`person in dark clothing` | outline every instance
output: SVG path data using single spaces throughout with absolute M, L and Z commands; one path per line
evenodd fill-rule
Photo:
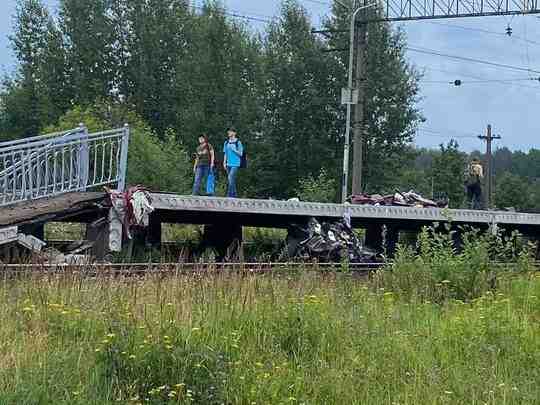
M 483 167 L 478 159 L 473 159 L 468 168 L 466 174 L 466 179 L 465 184 L 466 188 L 467 198 L 468 205 L 470 209 L 479 210 L 483 208 L 482 195 L 482 188 L 481 183 L 484 176 L 483 173 Z
M 193 188 L 192 193 L 194 195 L 200 195 L 201 184 L 203 184 L 203 180 L 207 179 L 210 172 L 214 168 L 215 156 L 214 150 L 212 146 L 208 141 L 207 135 L 202 135 L 198 138 L 199 142 L 196 152 L 196 157 L 194 165 L 194 172 L 195 176 Z

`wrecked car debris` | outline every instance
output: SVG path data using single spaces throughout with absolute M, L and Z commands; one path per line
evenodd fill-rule
M 126 192 L 120 192 L 107 188 L 105 188 L 110 198 L 113 210 L 120 221 L 122 223 L 128 239 L 132 239 L 132 230 L 134 227 L 145 228 L 149 226 L 150 215 L 154 210 L 149 191 L 143 187 L 139 186 L 130 187 Z
M 352 204 L 362 205 L 385 206 L 400 206 L 420 208 L 448 208 L 448 201 L 435 201 L 425 198 L 412 190 L 408 192 L 401 192 L 396 189 L 396 193 L 391 195 L 369 194 L 365 194 L 355 195 L 351 197 Z
M 299 259 L 316 259 L 325 263 L 347 261 L 351 263 L 372 263 L 377 261 L 377 253 L 374 251 L 363 246 L 351 227 L 348 225 L 346 220 L 319 223 L 315 218 L 311 218 L 308 222 L 307 226 L 293 225 L 290 226 L 287 238 L 287 248 L 289 257 Z

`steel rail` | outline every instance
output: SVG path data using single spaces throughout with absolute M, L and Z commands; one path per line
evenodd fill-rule
M 326 272 L 340 272 L 344 269 L 352 273 L 368 273 L 382 268 L 386 264 L 380 263 L 343 264 L 337 263 L 117 263 L 111 264 L 10 264 L 0 265 L 0 278 L 19 275 L 44 275 L 79 274 L 85 276 L 124 276 L 169 275 L 190 273 L 207 274 L 226 272 L 255 273 L 257 274 L 272 273 L 284 271 L 304 270 Z
M 278 263 L 270 262 L 262 263 L 257 263 L 114 263 L 72 264 L 0 264 L 0 278 L 8 278 L 19 275 L 55 276 L 60 275 L 80 275 L 86 277 L 124 277 L 162 275 L 180 275 L 191 274 L 208 275 L 222 273 L 241 273 L 268 274 L 284 272 L 292 272 L 300 270 L 313 271 L 324 273 L 336 273 L 369 274 L 382 269 L 388 266 L 392 267 L 392 262 L 366 263 L 352 263 L 348 264 L 336 263 L 313 263 L 291 262 Z M 510 267 L 518 265 L 514 263 L 492 262 L 493 267 L 506 266 Z M 534 269 L 540 270 L 540 262 L 533 262 Z

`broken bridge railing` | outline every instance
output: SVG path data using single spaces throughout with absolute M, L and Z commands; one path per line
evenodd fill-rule
M 24 201 L 37 199 L 72 192 L 84 191 L 94 187 L 116 184 L 119 190 L 123 190 L 125 186 L 130 129 L 127 124 L 122 128 L 99 132 L 90 134 L 85 126 L 81 124 L 77 129 L 13 141 L 0 143 L 0 207 Z

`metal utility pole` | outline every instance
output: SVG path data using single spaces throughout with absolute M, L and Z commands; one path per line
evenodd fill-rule
M 486 202 L 487 208 L 491 208 L 492 196 L 492 188 L 493 184 L 492 177 L 493 179 L 492 166 L 492 144 L 493 140 L 501 139 L 501 136 L 498 135 L 494 136 L 492 134 L 492 129 L 491 125 L 487 125 L 487 132 L 485 136 L 479 136 L 479 140 L 480 139 L 486 142 Z
M 350 138 L 351 120 L 352 104 L 357 104 L 358 100 L 358 90 L 353 88 L 354 54 L 354 49 L 356 44 L 355 35 L 356 17 L 360 11 L 376 5 L 378 3 L 372 3 L 358 8 L 351 14 L 350 29 L 349 60 L 348 77 L 347 88 L 342 90 L 342 103 L 347 105 L 346 122 L 346 129 L 344 147 L 343 172 L 342 181 L 342 202 L 345 202 L 348 196 L 348 192 L 350 153 Z M 363 57 L 363 52 L 361 52 Z
M 358 41 L 356 67 L 356 87 L 358 90 L 358 99 L 355 107 L 353 131 L 353 165 L 352 188 L 352 194 L 357 195 L 362 193 L 363 158 L 365 137 L 366 132 L 364 112 L 365 112 L 365 93 L 366 67 L 367 23 L 361 23 L 358 30 Z

